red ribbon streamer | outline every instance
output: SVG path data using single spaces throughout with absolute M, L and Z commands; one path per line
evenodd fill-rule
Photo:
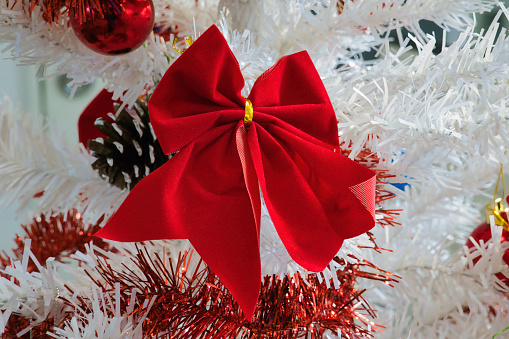
M 207 264 L 217 275 L 237 300 L 247 319 L 252 319 L 259 295 L 261 276 L 260 251 L 260 187 L 274 225 L 290 256 L 301 266 L 312 271 L 322 271 L 338 252 L 344 240 L 364 233 L 374 227 L 375 189 L 375 173 L 339 154 L 337 120 L 325 88 L 311 60 L 305 51 L 284 57 L 257 79 L 248 98 L 253 103 L 254 118 L 248 129 L 243 124 L 246 100 L 241 94 L 244 82 L 238 63 L 217 27 L 212 26 L 169 68 L 150 99 L 149 108 L 152 124 L 165 153 L 179 152 L 164 165 L 142 180 L 132 191 L 117 212 L 97 236 L 118 241 L 141 241 L 153 239 L 188 239 Z
M 79 141 L 88 149 L 88 141 L 97 138 L 107 138 L 95 125 L 95 121 L 99 118 L 102 118 L 108 122 L 112 123 L 114 121 L 108 115 L 108 113 L 115 113 L 114 103 L 120 103 L 117 101 L 113 100 L 111 91 L 110 93 L 104 88 L 87 106 L 79 117 L 78 124 L 78 129 Z

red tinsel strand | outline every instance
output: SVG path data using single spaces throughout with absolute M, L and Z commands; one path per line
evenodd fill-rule
M 133 316 L 139 320 L 145 313 L 144 302 L 156 296 L 157 300 L 145 319 L 143 333 L 146 338 L 159 337 L 164 333 L 171 334 L 172 338 L 186 339 L 223 338 L 301 338 L 307 335 L 313 338 L 321 338 L 326 331 L 340 332 L 353 338 L 372 336 L 372 332 L 383 328 L 368 320 L 376 315 L 362 296 L 363 291 L 356 290 L 354 286 L 357 278 L 364 278 L 378 280 L 388 283 L 397 281 L 397 277 L 381 270 L 376 273 L 364 272 L 364 268 L 377 269 L 374 265 L 367 263 L 350 264 L 341 259 L 335 259 L 346 268 L 336 273 L 340 288 L 328 288 L 324 276 L 312 275 L 305 278 L 298 274 L 291 277 L 266 276 L 262 284 L 260 298 L 252 323 L 246 321 L 238 305 L 228 291 L 208 268 L 200 262 L 193 272 L 188 272 L 189 268 L 190 254 L 184 252 L 174 264 L 171 260 L 164 261 L 157 255 L 152 259 L 146 250 L 139 250 L 133 257 L 133 261 L 141 273 L 136 273 L 126 265 L 123 271 L 114 270 L 110 265 L 100 259 L 97 270 L 103 279 L 95 284 L 104 290 L 104 294 L 112 294 L 115 284 L 121 285 L 121 309 L 125 312 L 131 300 L 131 291 L 135 288 L 142 292 L 136 295 Z M 91 306 L 87 300 L 79 299 L 80 308 L 91 311 Z
M 87 21 L 87 16 L 84 8 L 92 8 L 94 11 L 94 16 L 98 18 L 103 18 L 107 15 L 112 13 L 116 8 L 120 8 L 121 0 L 108 0 L 106 1 L 96 0 L 30 0 L 23 3 L 22 7 L 32 13 L 36 6 L 40 6 L 42 12 L 42 16 L 45 21 L 49 23 L 58 23 L 62 15 L 67 15 L 70 8 L 77 8 L 76 14 L 78 12 L 81 23 Z M 171 35 L 177 36 L 179 31 L 178 25 L 163 19 L 159 22 L 154 24 L 154 34 L 160 36 L 166 41 L 171 41 Z M 19 0 L 6 0 L 6 7 L 11 8 L 11 9 L 17 4 Z
M 59 214 L 55 216 L 47 216 L 43 215 L 34 219 L 32 223 L 28 225 L 21 225 L 26 234 L 22 237 L 16 234 L 15 245 L 17 246 L 12 249 L 13 255 L 9 256 L 4 250 L 0 255 L 0 267 L 4 268 L 11 265 L 11 261 L 22 260 L 25 243 L 25 239 L 32 239 L 31 251 L 40 263 L 45 263 L 48 258 L 54 257 L 56 261 L 60 261 L 66 257 L 78 251 L 85 252 L 85 245 L 93 240 L 95 246 L 107 251 L 111 249 L 110 245 L 102 239 L 92 236 L 101 228 L 98 224 L 102 221 L 102 217 L 95 226 L 84 223 L 81 218 L 81 214 L 74 210 L 64 214 Z M 28 265 L 27 271 L 30 272 L 38 270 L 35 264 L 30 258 Z
M 85 8 L 93 8 L 95 17 L 102 18 L 119 8 L 121 1 L 119 0 L 41 0 L 29 0 L 23 2 L 23 8 L 28 9 L 31 14 L 36 6 L 40 6 L 44 20 L 49 23 L 57 23 L 59 20 L 61 15 L 67 15 L 68 9 L 72 7 L 77 8 L 79 13 L 81 22 L 85 22 L 87 17 L 85 12 Z M 19 0 L 7 0 L 6 7 L 13 8 Z
M 77 251 L 85 252 L 85 245 L 93 240 L 95 246 L 107 251 L 113 250 L 109 244 L 104 241 L 92 236 L 100 229 L 100 225 L 90 225 L 83 222 L 80 215 L 77 211 L 73 210 L 65 214 L 59 214 L 55 216 L 48 216 L 42 215 L 34 220 L 31 224 L 21 226 L 25 232 L 24 238 L 16 234 L 15 245 L 17 246 L 12 249 L 13 253 L 10 257 L 4 250 L 0 257 L 0 268 L 3 269 L 8 266 L 14 261 L 22 260 L 26 239 L 31 239 L 31 251 L 40 263 L 44 264 L 48 258 L 53 257 L 57 261 L 61 261 Z M 58 321 L 51 317 L 32 327 L 30 331 L 20 338 L 52 338 L 45 334 L 55 326 L 63 323 L 68 315 L 63 314 L 59 314 Z M 12 314 L 7 323 L 2 338 L 18 338 L 18 333 L 31 325 L 32 319 L 16 314 Z M 29 272 L 37 271 L 37 267 L 33 261 L 29 259 L 27 270 Z M 3 274 L 1 274 L 6 278 L 10 278 Z M 98 223 L 103 219 L 101 218 Z
M 4 339 L 13 339 L 17 338 L 26 339 L 38 338 L 43 339 L 47 339 L 54 338 L 47 334 L 47 332 L 52 330 L 55 323 L 54 318 L 49 318 L 45 320 L 41 323 L 34 327 L 28 332 L 21 336 L 18 336 L 18 333 L 22 331 L 26 328 L 30 327 L 32 321 L 30 318 L 26 318 L 17 314 L 12 314 L 9 319 L 8 323 L 4 331 L 0 337 Z

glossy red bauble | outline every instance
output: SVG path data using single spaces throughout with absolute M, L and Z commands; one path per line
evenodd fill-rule
M 474 230 L 471 234 L 465 245 L 470 249 L 474 249 L 475 247 L 473 243 L 470 238 L 471 236 L 478 244 L 482 239 L 486 243 L 492 237 L 490 224 L 483 223 Z M 500 279 L 503 283 L 509 287 L 509 277 L 507 277 L 501 273 L 497 273 L 496 275 L 498 279 Z M 509 232 L 504 229 L 501 236 L 501 243 L 509 241 Z M 502 258 L 505 263 L 509 266 L 509 249 L 505 251 L 505 252 Z M 473 259 L 473 264 L 477 263 L 480 258 L 480 256 Z
M 92 6 L 90 2 L 85 2 L 84 11 L 80 13 L 79 8 L 70 8 L 69 13 L 71 25 L 75 33 L 79 40 L 92 50 L 101 54 L 112 55 L 124 54 L 132 51 L 142 45 L 152 31 L 154 23 L 154 6 L 152 0 L 120 0 L 119 5 L 111 0 L 106 0 L 102 10 L 102 15 Z

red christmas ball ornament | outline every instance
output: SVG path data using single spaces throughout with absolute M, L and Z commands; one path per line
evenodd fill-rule
M 495 223 L 498 227 L 506 226 L 508 225 L 507 210 L 502 204 L 502 199 L 500 198 L 495 200 L 492 204 L 488 204 L 486 209 L 487 221 L 489 221 L 489 216 L 493 214 Z M 492 238 L 491 227 L 489 223 L 485 222 L 477 227 L 471 234 L 465 245 L 473 252 L 476 248 L 472 239 L 479 244 L 482 239 L 486 243 Z M 496 273 L 496 277 L 509 287 L 509 277 L 508 277 L 501 273 Z M 509 241 L 509 231 L 504 227 L 500 241 L 502 243 Z M 509 249 L 505 251 L 505 252 L 502 258 L 505 264 L 509 265 Z M 479 260 L 480 256 L 473 259 L 474 266 Z
M 79 40 L 92 50 L 99 53 L 107 55 L 113 55 L 124 54 L 132 51 L 142 45 L 152 31 L 154 23 L 154 6 L 152 0 L 111 0 L 101 1 L 101 9 L 96 8 L 92 2 L 88 1 L 84 2 L 83 9 L 79 6 L 70 8 L 69 13 L 71 26 Z

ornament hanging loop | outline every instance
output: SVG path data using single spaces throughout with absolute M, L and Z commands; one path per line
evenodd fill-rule
M 504 205 L 504 197 L 506 196 L 505 187 L 505 179 L 503 171 L 503 164 L 500 164 L 500 168 L 497 180 L 494 196 L 492 201 L 486 205 L 486 221 L 489 225 L 490 221 L 490 216 L 494 216 L 495 225 L 502 226 L 504 229 L 509 230 L 509 225 L 507 219 L 509 211 L 508 207 Z M 502 197 L 498 196 L 500 182 L 502 182 Z
M 176 45 L 178 38 L 175 36 L 173 40 L 173 44 L 172 45 L 173 49 L 181 54 L 185 53 L 184 52 L 176 47 Z M 189 47 L 190 46 L 194 43 L 194 41 L 191 37 L 187 37 L 185 40 L 185 41 Z
M 503 199 L 506 195 L 505 190 L 505 178 L 503 170 L 503 164 L 500 164 L 500 169 L 498 174 L 496 186 L 493 201 L 497 200 L 497 194 L 499 189 L 500 183 L 501 180 L 502 182 L 502 197 Z

